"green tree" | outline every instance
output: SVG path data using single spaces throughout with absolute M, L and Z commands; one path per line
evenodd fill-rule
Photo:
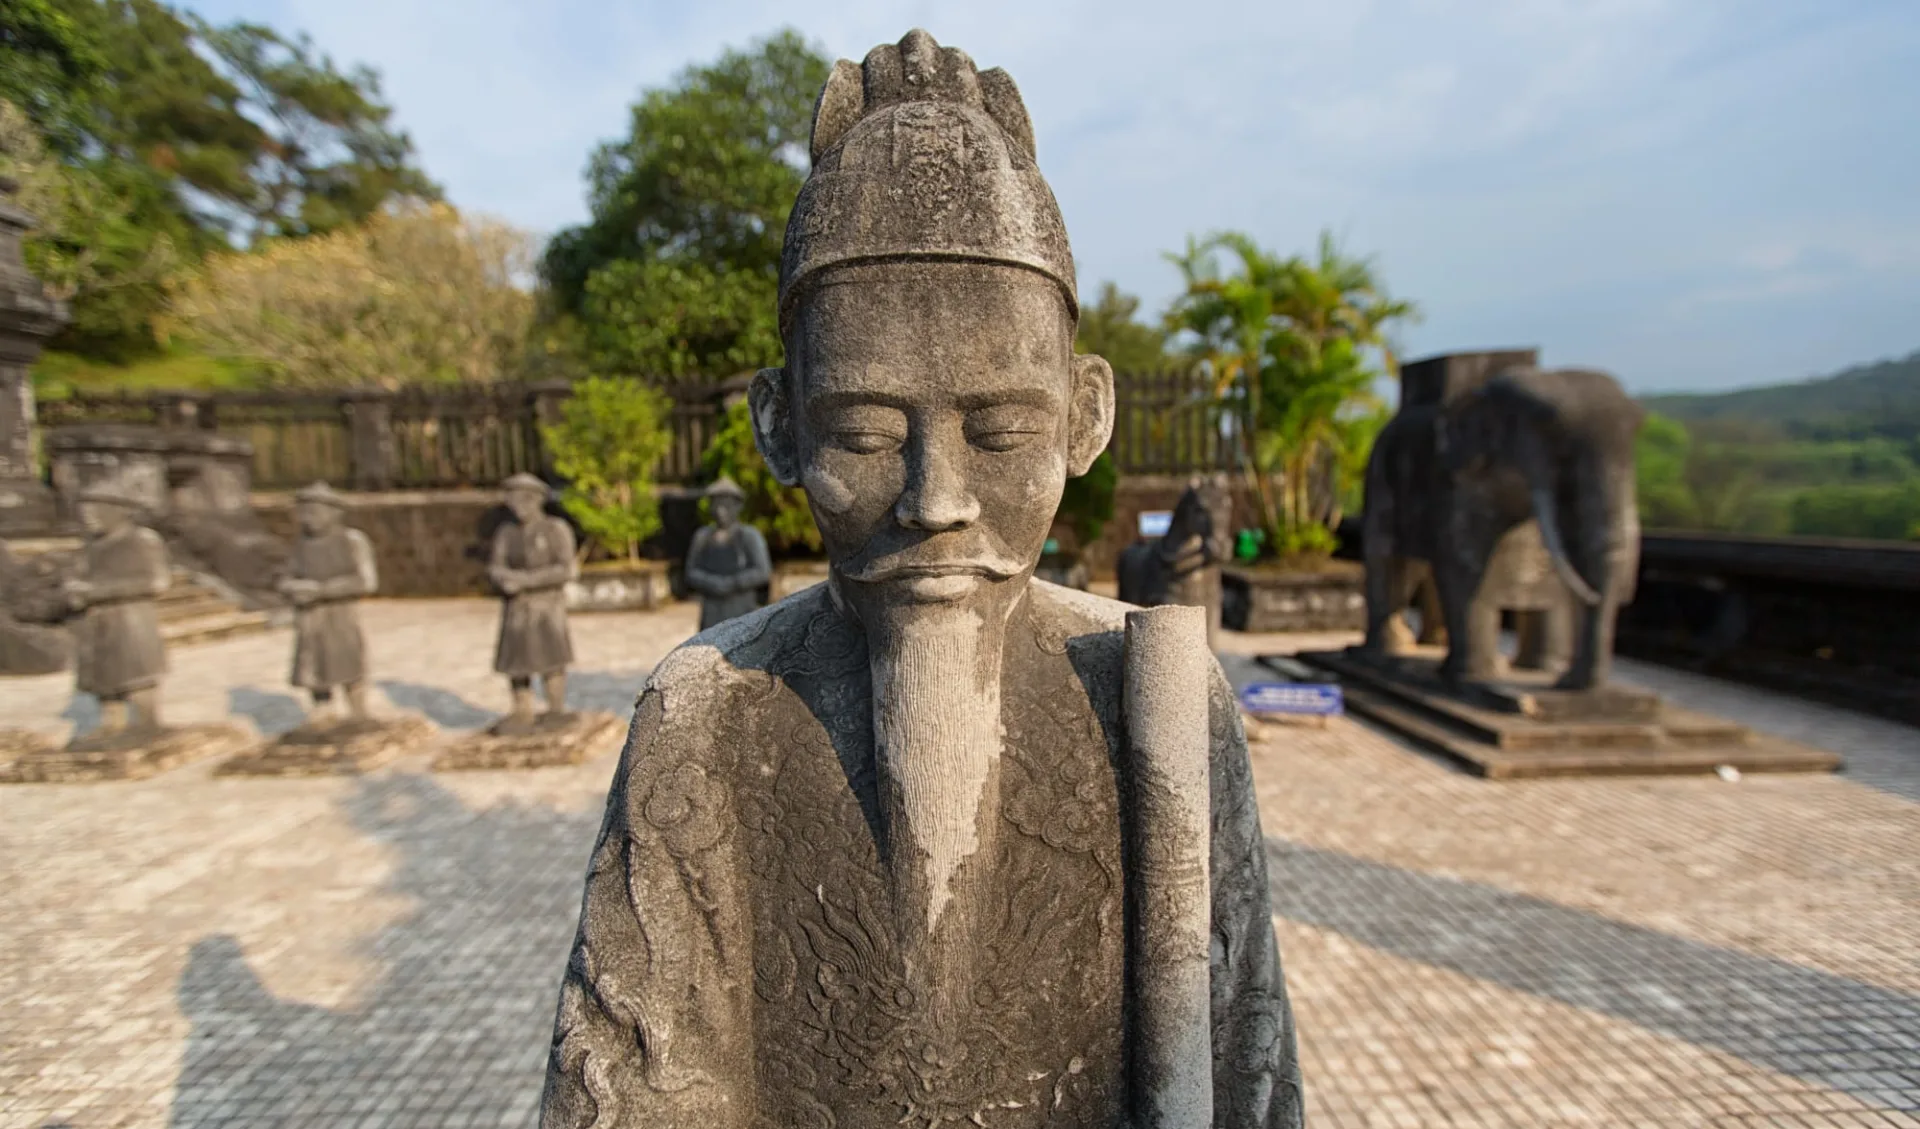
M 542 440 L 553 456 L 555 470 L 567 481 L 560 502 L 588 536 L 610 555 L 638 560 L 640 543 L 661 528 L 652 476 L 653 468 L 671 446 L 670 403 L 663 393 L 634 381 L 615 378 L 591 378 L 575 385 L 558 422 L 541 426 Z
M 98 96 L 106 63 L 94 42 L 55 0 L 0 0 L 0 55 L 7 64 L 0 68 L 0 99 L 21 109 L 48 147 L 63 155 L 79 153 L 91 127 L 94 99 Z
M 1692 529 L 1699 519 L 1699 508 L 1686 474 L 1692 440 L 1685 426 L 1672 418 L 1649 412 L 1635 441 L 1636 489 L 1641 523 L 1648 528 Z
M 748 406 L 743 400 L 727 409 L 720 427 L 702 455 L 702 476 L 708 483 L 727 476 L 740 486 L 744 495 L 742 518 L 765 535 L 771 552 L 780 555 L 802 553 L 814 556 L 824 550 L 821 537 L 802 488 L 780 484 L 773 476 L 754 440 Z
M 591 221 L 558 233 L 551 242 L 542 268 L 553 316 L 581 321 L 580 338 L 591 369 L 656 377 L 723 376 L 780 362 L 775 307 L 780 251 L 788 214 L 801 184 L 814 100 L 826 79 L 830 64 L 790 29 L 741 51 L 728 50 L 714 64 L 689 68 L 668 88 L 647 91 L 632 109 L 629 137 L 599 146 L 588 167 Z
M 1370 261 L 1343 255 L 1329 234 L 1322 234 L 1316 256 L 1279 258 L 1242 233 L 1226 232 L 1202 241 L 1190 239 L 1185 252 L 1167 256 L 1181 272 L 1186 290 L 1167 311 L 1168 329 L 1184 335 L 1188 353 L 1212 372 L 1219 408 L 1236 419 L 1251 488 L 1272 551 L 1321 555 L 1335 548 L 1334 531 L 1382 417 L 1382 407 L 1373 389 L 1378 378 L 1397 371 L 1397 361 L 1386 335 L 1390 325 L 1418 316 L 1413 304 L 1387 297 Z M 1218 255 L 1224 250 L 1232 257 L 1232 271 L 1223 271 Z
M 1096 303 L 1082 307 L 1076 337 L 1076 351 L 1102 356 L 1119 373 L 1137 373 L 1161 370 L 1177 359 L 1167 353 L 1167 333 L 1163 328 L 1136 320 L 1141 299 L 1121 291 L 1113 282 L 1102 283 Z

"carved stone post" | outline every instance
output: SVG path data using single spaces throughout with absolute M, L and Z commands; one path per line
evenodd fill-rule
M 58 520 L 54 495 L 40 479 L 34 457 L 35 401 L 28 371 L 46 342 L 70 317 L 65 303 L 50 298 L 38 281 L 25 269 L 20 240 L 35 225 L 32 217 L 14 203 L 15 181 L 0 177 L 0 533 L 26 534 L 51 530 Z
M 375 491 L 389 489 L 394 481 L 395 447 L 392 431 L 392 394 L 384 390 L 366 390 L 351 394 L 342 402 L 349 429 L 349 455 L 353 490 Z

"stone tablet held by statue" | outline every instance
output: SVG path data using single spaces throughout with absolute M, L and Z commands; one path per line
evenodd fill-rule
M 568 626 L 565 585 L 577 575 L 576 545 L 570 525 L 544 511 L 551 492 L 546 482 L 524 472 L 505 480 L 505 502 L 514 519 L 501 525 L 493 537 L 488 576 L 504 597 L 494 668 L 510 678 L 513 712 L 494 727 L 496 732 L 524 730 L 536 723 L 532 684 L 539 677 L 549 720 L 556 723 L 566 715 L 566 673 L 574 658 Z
M 724 475 L 704 491 L 712 522 L 696 531 L 688 552 L 684 575 L 687 587 L 701 596 L 701 630 L 747 613 L 761 606 L 760 590 L 769 583 L 772 574 L 770 556 L 761 531 L 740 521 L 745 496 L 737 484 Z
M 1293 1127 L 1302 1123 L 1298 1056 L 1269 907 L 1267 860 L 1238 710 L 1192 608 L 1139 609 L 1033 579 L 1068 476 L 1084 473 L 1110 439 L 1115 402 L 1110 366 L 1072 350 L 1079 305 L 1061 214 L 1035 163 L 1031 123 L 1012 80 L 917 31 L 855 63 L 838 62 L 816 106 L 811 169 L 787 228 L 777 301 L 787 365 L 756 374 L 749 395 L 756 440 L 776 480 L 804 487 L 831 565 L 828 582 L 705 631 L 664 659 L 640 699 L 588 870 L 578 934 L 565 970 L 542 1108 L 544 1128 L 755 1129 L 762 1126 Z

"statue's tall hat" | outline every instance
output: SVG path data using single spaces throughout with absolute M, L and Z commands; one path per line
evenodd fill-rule
M 1078 306 L 1072 257 L 1058 204 L 1035 164 L 1032 124 L 1014 82 L 1000 68 L 980 71 L 963 51 L 939 46 L 927 32 L 915 29 L 896 44 L 875 47 L 860 65 L 837 61 L 816 105 L 811 141 L 812 171 L 801 190 L 786 229 L 780 276 L 780 323 L 784 332 L 810 277 L 832 266 L 884 260 L 948 260 L 1006 264 L 1034 270 L 1058 284 L 1070 313 L 1077 317 Z

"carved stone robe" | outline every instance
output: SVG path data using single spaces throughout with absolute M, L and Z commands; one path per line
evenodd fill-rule
M 496 585 L 505 571 L 519 572 L 524 587 L 504 599 L 494 670 L 517 678 L 563 671 L 573 662 L 564 585 L 575 576 L 575 542 L 570 526 L 557 516 L 543 515 L 525 526 L 514 520 L 502 525 L 494 535 L 489 572 Z
M 76 686 L 79 691 L 102 697 L 117 697 L 155 685 L 167 668 L 156 600 L 171 584 L 170 566 L 164 542 L 152 529 L 130 524 L 115 532 L 89 539 L 84 551 L 84 576 L 93 587 L 76 634 Z
M 977 853 L 962 864 L 933 940 L 957 920 L 970 929 L 968 1006 L 937 1011 L 922 1006 L 905 974 L 881 852 L 867 649 L 822 585 L 693 638 L 661 664 L 641 697 L 589 867 L 579 932 L 564 980 L 541 1120 L 545 1129 L 961 1126 L 1114 1129 L 1129 1124 L 1120 714 L 1123 604 L 1035 581 L 1010 622 L 1002 681 L 1004 738 Z M 1294 1033 L 1271 923 L 1265 857 L 1239 715 L 1226 680 L 1215 674 L 1212 700 L 1212 995 L 1217 1125 L 1240 1127 L 1297 1127 L 1301 1105 Z
M 294 610 L 295 648 L 291 684 L 304 689 L 324 690 L 362 681 L 367 675 L 363 635 L 357 616 L 357 600 L 376 591 L 379 583 L 371 541 L 359 530 L 342 526 L 320 537 L 302 537 L 291 552 L 289 576 L 317 582 L 322 588 L 315 602 Z

